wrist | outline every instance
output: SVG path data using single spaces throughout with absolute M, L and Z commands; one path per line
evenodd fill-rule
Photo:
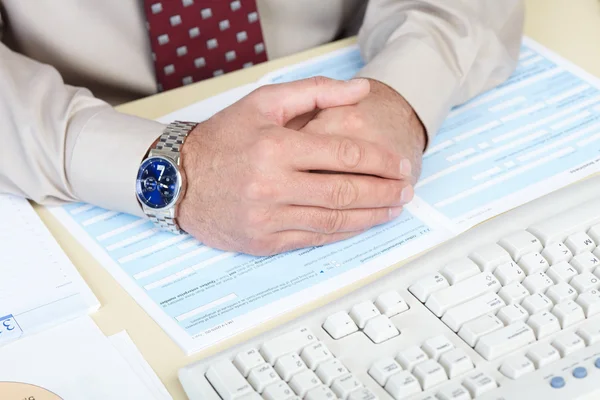
M 426 149 L 428 139 L 425 127 L 421 120 L 413 108 L 408 102 L 400 93 L 390 86 L 380 81 L 368 77 L 371 87 L 371 94 L 378 97 L 386 104 L 393 108 L 394 112 L 398 112 L 405 117 L 404 118 L 407 123 L 407 130 L 412 134 L 417 141 L 417 145 L 424 151 Z

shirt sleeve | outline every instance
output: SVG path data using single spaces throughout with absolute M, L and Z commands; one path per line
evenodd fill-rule
M 478 94 L 499 84 L 509 77 L 517 64 L 522 36 L 524 9 L 523 0 L 370 0 L 359 34 L 359 43 L 363 57 L 368 63 L 358 74 L 361 76 L 378 80 L 395 89 L 409 102 L 425 126 L 430 143 L 451 108 L 468 100 Z
M 162 132 L 165 126 L 160 123 L 117 112 L 108 104 L 96 98 L 86 89 L 66 85 L 57 71 L 52 67 L 35 61 L 13 51 L 0 43 L 0 186 L 0 192 L 26 197 L 42 204 L 56 204 L 71 201 L 87 202 L 105 208 L 139 215 L 143 214 L 135 195 L 135 180 L 140 163 L 151 145 Z

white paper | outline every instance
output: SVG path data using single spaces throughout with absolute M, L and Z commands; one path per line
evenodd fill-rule
M 505 83 L 452 110 L 424 157 L 423 171 L 414 199 L 397 220 L 374 228 L 355 238 L 326 246 L 299 250 L 271 257 L 254 257 L 211 249 L 186 235 L 180 236 L 157 232 L 149 221 L 79 204 L 55 208 L 51 210 L 188 355 L 262 323 L 454 237 L 477 223 L 564 186 L 600 170 L 600 82 L 566 61 L 527 39 L 521 51 L 521 59 L 516 71 Z M 319 75 L 340 79 L 350 78 L 363 64 L 357 46 L 352 46 L 301 64 L 273 72 L 254 84 L 228 92 L 160 118 L 164 122 L 180 119 L 202 121 L 262 84 L 279 83 Z
M 89 317 L 85 316 L 39 333 L 28 336 L 0 348 L 0 381 L 25 383 L 38 386 L 51 392 L 63 399 L 79 399 L 94 400 L 121 399 L 136 400 L 160 399 L 164 397 L 156 397 L 139 378 L 115 348 Z
M 149 390 L 154 394 L 154 398 L 158 400 L 171 400 L 172 398 L 154 371 L 143 357 L 125 330 L 110 336 L 108 338 L 111 343 L 117 350 L 123 358 L 129 365 L 133 371 Z
M 99 303 L 74 266 L 65 254 L 27 201 L 13 196 L 0 195 L 0 282 L 0 346 L 21 336 L 39 331 L 98 309 Z

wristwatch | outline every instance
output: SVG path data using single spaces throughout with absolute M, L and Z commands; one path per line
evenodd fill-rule
M 145 213 L 159 229 L 178 234 L 183 233 L 177 223 L 177 212 L 176 207 L 185 190 L 185 174 L 181 166 L 181 157 L 180 150 L 188 134 L 198 123 L 175 121 L 168 125 L 156 144 L 150 151 L 148 156 L 140 165 L 136 181 L 136 191 L 137 197 Z

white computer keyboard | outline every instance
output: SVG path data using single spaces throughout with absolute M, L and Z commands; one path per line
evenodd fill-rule
M 500 216 L 477 227 L 359 290 L 300 318 L 211 358 L 180 369 L 179 378 L 190 399 L 291 400 L 347 399 L 351 400 L 402 399 L 460 400 L 465 399 L 600 399 L 600 246 L 600 178 L 593 178 L 553 193 Z

